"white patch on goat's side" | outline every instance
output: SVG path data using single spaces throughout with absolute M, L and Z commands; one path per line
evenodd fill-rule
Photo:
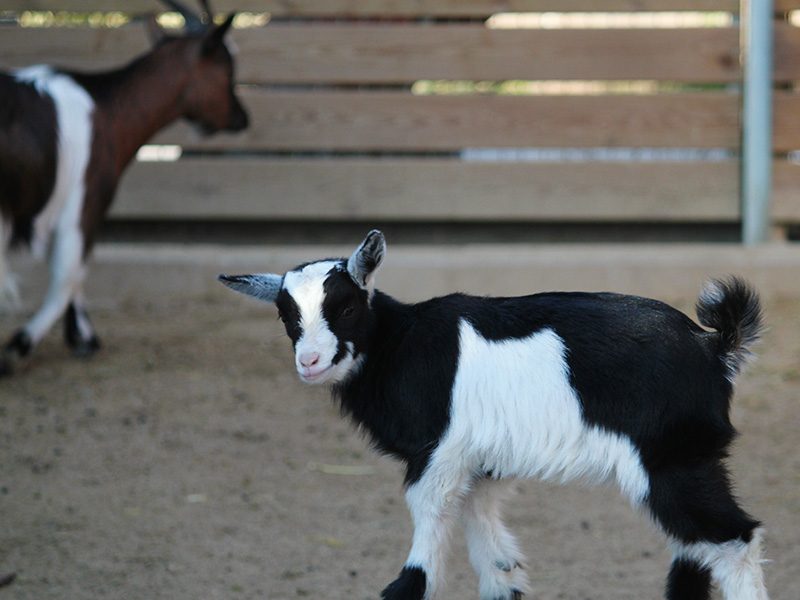
M 761 564 L 763 530 L 756 528 L 749 544 L 739 539 L 718 544 L 707 542 L 688 544 L 673 541 L 671 545 L 674 558 L 691 560 L 710 570 L 713 579 L 718 585 L 725 600 L 768 600 L 768 595 L 764 582 Z
M 453 390 L 450 425 L 434 455 L 442 451 L 472 457 L 475 470 L 492 471 L 494 478 L 527 477 L 565 481 L 579 479 L 601 482 L 614 477 L 623 492 L 636 506 L 645 499 L 649 490 L 649 480 L 636 449 L 627 437 L 588 424 L 583 420 L 580 401 L 570 383 L 564 342 L 553 330 L 544 329 L 524 338 L 493 341 L 483 338 L 465 319 L 460 323 L 460 352 Z
M 40 257 L 50 252 L 50 284 L 43 306 L 25 327 L 34 346 L 61 315 L 85 275 L 82 260 L 84 238 L 80 224 L 85 195 L 85 177 L 91 154 L 94 102 L 84 88 L 67 75 L 57 73 L 46 67 L 37 66 L 17 71 L 16 79 L 32 83 L 40 93 L 49 95 L 54 102 L 58 131 L 58 156 L 54 189 L 44 208 L 33 222 L 32 251 Z
M 284 278 L 283 287 L 292 297 L 300 312 L 300 327 L 302 332 L 295 346 L 295 364 L 301 379 L 309 383 L 330 383 L 341 381 L 355 368 L 360 359 L 353 359 L 353 343 L 347 345 L 348 353 L 334 366 L 332 362 L 338 351 L 338 340 L 331 330 L 323 314 L 323 303 L 325 298 L 324 283 L 329 272 L 336 267 L 342 267 L 341 261 L 321 261 L 307 265 L 301 270 L 287 272 Z M 300 355 L 319 353 L 318 371 L 322 374 L 312 379 L 307 377 L 300 362 Z

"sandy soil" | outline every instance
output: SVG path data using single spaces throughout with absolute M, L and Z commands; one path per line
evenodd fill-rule
M 105 345 L 100 355 L 88 362 L 70 358 L 55 331 L 15 377 L 0 382 L 0 573 L 17 572 L 17 582 L 0 590 L 0 599 L 181 599 L 293 598 L 374 599 L 401 567 L 409 543 L 410 525 L 402 497 L 400 466 L 376 455 L 339 415 L 323 390 L 302 386 L 293 374 L 289 345 L 271 309 L 217 290 L 203 295 L 178 296 L 154 302 L 134 298 L 92 313 Z M 613 600 L 659 598 L 669 559 L 663 539 L 642 515 L 635 514 L 615 490 L 525 482 L 508 508 L 509 522 L 524 544 L 537 599 Z M 774 600 L 797 600 L 800 583 L 800 404 L 800 300 L 775 300 L 768 305 L 771 329 L 758 362 L 740 381 L 733 417 L 741 432 L 731 462 L 743 504 L 767 526 L 768 583 Z M 465 557 L 463 536 L 455 537 L 446 598 L 477 598 L 476 583 Z M 0 317 L 0 332 L 7 336 L 17 320 Z

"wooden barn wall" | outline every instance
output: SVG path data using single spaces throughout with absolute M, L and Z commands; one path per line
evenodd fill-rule
M 266 25 L 235 30 L 239 92 L 251 115 L 251 128 L 242 134 L 201 139 L 184 123 L 162 132 L 153 143 L 180 145 L 184 153 L 176 162 L 138 162 L 128 171 L 111 214 L 115 220 L 208 221 L 251 219 L 297 221 L 509 222 L 734 223 L 739 221 L 740 46 L 738 25 L 687 28 L 498 29 L 488 27 L 484 19 L 501 12 L 739 11 L 739 0 L 276 0 L 216 0 L 215 10 L 271 14 Z M 47 62 L 85 70 L 118 66 L 149 47 L 143 26 L 136 22 L 117 28 L 79 26 L 21 27 L 7 21 L 0 28 L 0 69 Z M 800 0 L 776 0 L 775 95 L 775 177 L 773 213 L 777 225 L 800 223 L 800 168 L 792 160 L 800 146 L 800 31 L 788 17 Z M 139 14 L 164 9 L 149 0 L 0 0 L 0 12 L 11 18 L 25 11 L 112 12 Z M 497 84 L 456 88 L 458 93 L 430 93 L 448 87 L 419 81 L 493 82 Z M 604 150 L 591 158 L 572 158 L 558 149 Z M 651 149 L 657 158 L 638 162 L 642 149 Z M 583 94 L 575 82 L 589 82 Z M 561 82 L 564 93 L 546 82 Z

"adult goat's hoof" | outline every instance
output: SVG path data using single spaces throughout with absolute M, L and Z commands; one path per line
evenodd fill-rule
M 73 356 L 81 358 L 88 358 L 92 356 L 102 347 L 99 338 L 94 336 L 87 340 L 78 339 L 71 342 L 69 344 Z

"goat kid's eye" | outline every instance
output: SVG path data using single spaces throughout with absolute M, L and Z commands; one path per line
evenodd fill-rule
M 350 317 L 354 314 L 355 310 L 353 306 L 349 306 L 345 308 L 344 308 L 340 314 L 341 319 L 342 318 L 346 318 Z

